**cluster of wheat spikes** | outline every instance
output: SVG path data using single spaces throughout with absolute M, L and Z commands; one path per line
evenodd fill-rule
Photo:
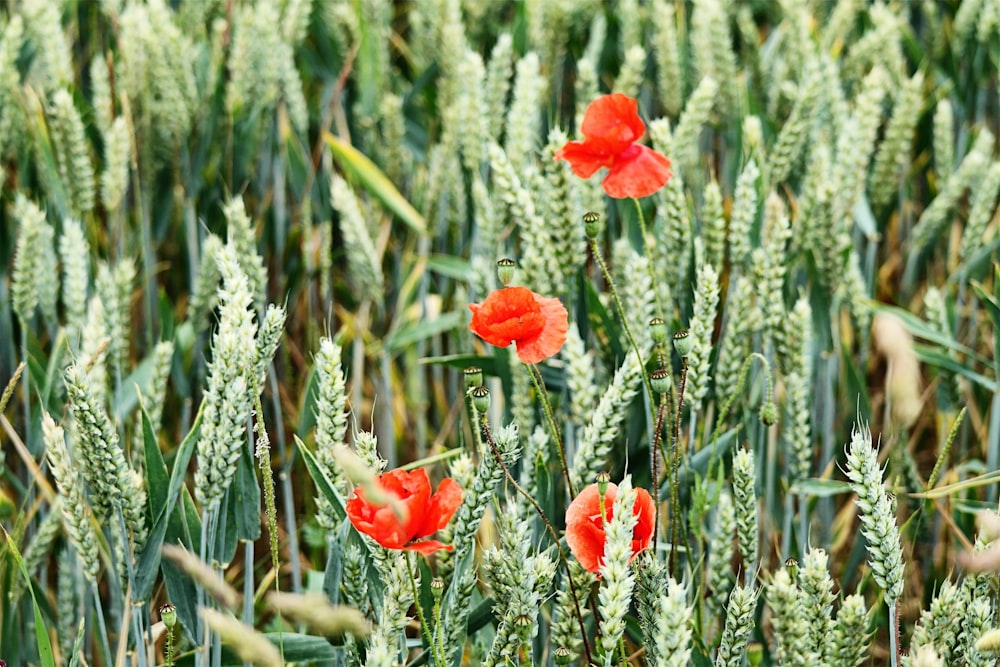
M 184 0 L 21 0 L 0 6 L 0 457 L 0 657 L 8 665 L 559 665 L 996 665 L 1000 654 L 997 504 L 1000 485 L 1000 156 L 1000 1 L 820 0 L 765 2 L 726 0 Z M 599 176 L 583 181 L 552 154 L 579 134 L 587 104 L 610 91 L 637 98 L 651 147 L 672 158 L 674 176 L 660 192 L 636 202 L 605 197 Z M 377 492 L 375 474 L 404 466 L 425 468 L 462 486 L 462 505 L 436 538 L 454 549 L 429 556 L 382 547 L 355 529 L 344 513 L 356 483 Z M 470 334 L 468 306 L 498 287 L 496 260 L 515 258 L 513 283 L 562 301 L 569 313 L 569 336 L 558 355 L 532 366 Z M 598 480 L 618 483 L 599 572 L 588 572 L 567 549 L 564 514 L 575 493 Z M 628 508 L 643 488 L 659 500 L 652 547 L 632 559 L 637 518 Z

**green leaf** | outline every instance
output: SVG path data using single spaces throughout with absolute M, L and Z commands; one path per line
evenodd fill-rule
M 404 324 L 394 331 L 385 342 L 385 348 L 391 353 L 397 353 L 413 345 L 418 341 L 447 332 L 462 325 L 464 317 L 464 313 L 454 312 L 448 312 L 430 320 L 421 320 Z
M 817 497 L 826 498 L 851 492 L 851 486 L 846 482 L 837 480 L 817 478 L 808 478 L 795 483 L 789 490 L 789 494 L 804 494 L 811 497 Z
M 470 262 L 464 258 L 440 254 L 432 254 L 427 257 L 426 268 L 441 275 L 463 283 L 468 281 L 472 271 Z
M 974 371 L 963 364 L 937 349 L 922 345 L 915 345 L 914 348 L 918 358 L 922 362 L 964 377 L 994 393 L 1000 391 L 1000 384 L 995 380 Z
M 37 601 L 31 578 L 15 543 L 6 529 L 0 526 L 6 538 L 10 552 L 13 556 L 24 579 L 32 600 L 36 646 L 41 664 L 45 667 L 55 667 L 54 655 L 42 614 Z
M 147 538 L 146 543 L 137 560 L 135 600 L 147 600 L 157 575 L 161 548 L 165 536 L 168 523 L 166 512 L 170 479 L 151 422 L 140 397 L 140 403 L 145 463 L 144 470 L 146 478 L 151 515 L 157 518 Z
M 989 365 L 988 361 L 978 356 L 975 351 L 954 340 L 952 336 L 940 332 L 917 316 L 903 309 L 883 304 L 872 304 L 873 313 L 883 312 L 897 316 L 908 330 L 914 337 L 922 339 L 963 355 L 969 358 L 974 359 L 983 365 Z
M 199 409 L 191 428 L 178 449 L 173 464 L 165 495 L 163 489 L 150 486 L 151 502 L 155 519 L 146 544 L 138 558 L 136 599 L 148 599 L 158 569 L 162 569 L 170 601 L 177 607 L 179 618 L 192 639 L 197 625 L 196 598 L 192 582 L 168 562 L 161 559 L 161 549 L 164 542 L 179 543 L 197 552 L 200 535 L 200 521 L 193 537 L 185 528 L 185 516 L 180 512 L 174 512 L 178 497 L 190 502 L 184 482 L 190 460 L 193 454 L 199 433 L 203 410 Z M 144 421 L 144 446 L 147 459 L 147 479 L 161 479 L 162 472 L 156 473 L 157 461 L 165 467 L 157 445 L 147 440 L 152 434 L 146 434 L 148 415 Z
M 135 410 L 139 402 L 139 392 L 149 393 L 155 361 L 155 357 L 151 354 L 139 364 L 128 377 L 123 380 L 114 395 L 112 402 L 114 417 L 119 424 L 125 421 L 130 413 Z
M 241 450 L 240 460 L 235 481 L 231 488 L 234 505 L 238 539 L 254 541 L 260 537 L 261 533 L 260 511 L 261 507 L 261 494 L 260 487 L 256 474 L 255 459 L 251 456 L 249 446 L 243 446 Z
M 502 369 L 505 365 L 495 356 L 484 356 L 469 354 L 456 354 L 433 357 L 427 357 L 420 359 L 420 363 L 427 365 L 434 364 L 443 365 L 462 370 L 470 366 L 477 366 L 482 368 L 485 376 L 502 377 L 506 374 Z
M 402 195 L 383 172 L 365 155 L 349 144 L 326 132 L 323 137 L 333 156 L 344 171 L 355 179 L 371 194 L 377 198 L 404 223 L 419 234 L 426 234 L 426 224 L 423 218 Z

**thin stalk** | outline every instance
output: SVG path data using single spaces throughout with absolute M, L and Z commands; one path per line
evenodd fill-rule
M 293 593 L 302 593 L 302 578 L 297 530 L 297 523 L 291 473 L 296 458 L 287 455 L 287 448 L 276 374 L 273 365 L 268 368 L 268 377 L 271 388 L 272 408 L 275 421 L 276 438 L 279 458 L 283 463 L 280 476 L 289 551 L 289 561 L 291 566 L 292 586 Z
M 658 508 L 660 503 L 659 490 L 659 471 L 658 467 L 659 457 L 659 453 L 658 448 L 660 444 L 668 399 L 666 392 L 660 396 L 654 440 L 650 449 L 651 463 L 651 473 L 653 496 L 654 502 Z M 653 553 L 656 554 L 659 520 L 653 522 L 653 534 L 652 539 Z M 673 506 L 670 509 L 672 515 L 674 511 Z
M 442 628 L 441 601 L 440 596 L 435 596 L 432 613 L 436 630 L 437 631 L 433 634 L 437 636 L 437 641 L 434 640 L 434 636 L 432 634 L 432 653 L 436 654 L 440 653 L 444 660 L 438 663 L 444 667 L 446 663 L 447 652 L 444 643 L 443 633 L 439 630 Z
M 561 465 L 570 499 L 576 496 L 571 478 L 566 455 L 561 436 L 555 420 L 553 411 L 539 371 L 535 364 L 526 364 L 533 384 L 542 404 L 544 414 L 557 446 Z
M 900 659 L 899 634 L 898 600 L 893 600 L 888 602 L 889 620 L 890 656 L 890 667 L 898 667 Z
M 31 414 L 30 409 L 30 372 L 23 373 L 22 405 L 23 403 L 25 443 L 30 443 Z M 27 323 L 22 318 L 21 323 L 21 353 L 22 363 L 26 365 L 28 361 L 28 353 L 27 338 L 29 329 Z M 30 496 L 28 501 L 31 502 Z
M 633 197 L 632 200 L 634 202 L 637 213 L 637 217 L 643 242 L 644 248 L 648 260 L 646 264 L 647 270 L 653 288 L 654 298 L 659 299 L 660 291 L 657 287 L 657 277 L 653 268 L 653 257 L 652 246 L 647 235 L 646 225 L 643 211 L 640 203 L 638 199 Z M 662 313 L 666 312 L 664 304 L 657 303 L 658 310 Z
M 416 583 L 419 573 L 414 563 L 412 563 L 412 552 L 407 552 L 404 556 L 409 576 L 408 577 L 413 595 L 421 631 L 424 640 L 428 645 L 435 663 L 439 665 L 447 664 L 443 657 L 438 655 L 433 637 L 427 624 Z
M 670 454 L 671 476 L 670 486 L 671 490 L 670 508 L 671 506 L 670 524 L 671 546 L 668 573 L 673 577 L 676 567 L 676 553 L 681 534 L 679 516 L 679 458 L 680 424 L 683 407 L 684 396 L 686 387 L 686 379 L 688 366 L 686 357 L 683 357 L 680 384 L 677 397 L 678 401 Z
M 172 627 L 167 627 L 167 635 L 165 651 L 165 659 L 167 667 L 173 667 L 174 663 L 174 635 Z
M 108 632 L 99 590 L 96 581 L 91 582 L 91 594 L 93 598 L 95 611 L 98 621 L 99 630 L 101 637 L 101 645 L 106 665 L 115 665 L 111 652 L 108 636 Z
M 126 566 L 129 595 L 135 590 L 135 579 L 130 546 L 123 511 L 120 503 L 115 503 L 115 510 L 117 515 L 122 543 L 122 550 Z M 136 653 L 138 658 L 138 667 L 146 667 L 147 661 L 146 652 L 143 648 L 143 620 L 140 607 L 130 604 L 132 620 L 131 624 L 134 637 Z
M 254 627 L 254 616 L 253 607 L 255 590 L 253 573 L 254 571 L 254 542 L 251 540 L 246 540 L 244 547 L 244 575 L 243 608 L 242 613 L 243 619 L 243 623 L 249 627 Z M 250 663 L 244 660 L 243 667 L 249 667 Z
M 644 384 L 651 402 L 655 405 L 655 396 L 643 362 L 643 358 L 629 326 L 621 300 L 613 278 L 607 265 L 600 252 L 596 239 L 591 239 L 590 243 L 592 252 L 601 270 L 613 299 L 624 330 L 632 348 L 639 360 Z
M 586 664 L 591 664 L 592 656 L 588 640 L 577 593 L 570 571 L 568 559 L 560 543 L 558 536 L 544 511 L 534 498 L 524 490 L 514 478 L 504 462 L 490 430 L 487 415 L 481 414 L 481 427 L 494 457 L 504 474 L 508 482 L 519 493 L 533 506 L 546 528 L 553 541 L 565 570 L 584 646 L 586 658 Z
M 275 489 L 271 464 L 269 436 L 263 421 L 263 409 L 260 389 L 255 381 L 254 396 L 256 419 L 256 426 L 251 424 L 248 430 L 248 443 L 252 454 L 258 456 L 257 463 L 261 471 L 261 484 L 263 490 L 269 537 L 269 549 L 271 554 L 272 568 L 275 573 L 274 586 L 276 592 L 280 592 L 280 555 L 277 532 L 277 512 L 275 498 Z M 278 623 L 279 650 L 284 651 L 284 635 L 281 630 L 282 624 Z M 253 441 L 253 435 L 256 431 L 258 443 L 254 448 Z M 281 613 L 278 611 L 278 618 L 281 619 Z M 248 572 L 252 575 L 252 569 Z
M 808 502 L 806 492 L 802 490 L 799 494 L 798 502 L 800 529 L 799 527 L 800 536 L 799 541 L 801 554 L 805 552 L 805 545 L 809 543 L 808 528 Z
M 208 545 L 210 534 L 210 525 L 213 521 L 213 516 L 220 501 L 215 501 L 203 513 L 202 520 L 199 556 L 203 563 L 208 563 L 209 553 Z M 196 655 L 196 662 L 203 666 L 208 665 L 208 650 L 211 631 L 200 618 L 197 624 L 196 640 L 203 649 Z M 205 588 L 200 586 L 197 589 L 197 601 L 198 607 L 204 607 L 207 601 Z

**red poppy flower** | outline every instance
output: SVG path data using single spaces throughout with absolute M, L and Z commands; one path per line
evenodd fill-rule
M 566 540 L 573 554 L 584 568 L 596 574 L 603 563 L 606 540 L 606 535 L 600 509 L 600 494 L 596 482 L 582 490 L 571 502 L 566 513 Z M 656 509 L 652 498 L 646 490 L 638 488 L 633 512 L 639 519 L 633 531 L 632 547 L 633 557 L 650 546 L 655 519 Z M 616 484 L 610 483 L 605 491 L 605 515 L 608 522 L 613 518 L 613 507 L 618 488 Z
M 587 179 L 602 167 L 608 167 L 608 173 L 603 182 L 604 191 L 613 198 L 640 198 L 652 194 L 665 185 L 672 175 L 670 159 L 647 146 L 636 143 L 645 133 L 645 125 L 637 113 L 638 104 L 636 100 L 619 93 L 598 97 L 587 107 L 581 129 L 585 141 L 571 141 L 555 152 L 555 159 L 568 161 L 576 175 Z
M 446 526 L 462 502 L 462 488 L 452 479 L 444 478 L 432 496 L 430 482 L 425 469 L 418 469 L 411 472 L 396 469 L 383 474 L 377 480 L 384 491 L 395 496 L 399 501 L 397 508 L 404 510 L 398 513 L 391 505 L 376 505 L 365 499 L 362 488 L 358 487 L 346 504 L 346 513 L 351 522 L 358 531 L 371 537 L 382 546 L 391 549 L 413 550 L 425 555 L 441 549 L 452 550 L 452 546 L 433 540 L 414 541 L 428 536 Z
M 473 314 L 469 329 L 491 345 L 505 347 L 516 342 L 516 350 L 521 361 L 527 364 L 537 363 L 558 353 L 566 340 L 568 328 L 568 312 L 557 298 L 543 297 L 524 287 L 506 287 L 493 292 L 481 303 L 468 304 Z

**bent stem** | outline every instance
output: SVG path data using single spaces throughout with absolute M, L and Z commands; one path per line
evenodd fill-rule
M 668 572 L 670 576 L 674 576 L 676 565 L 676 553 L 680 537 L 679 506 L 679 457 L 680 425 L 685 391 L 688 366 L 686 357 L 682 357 L 682 363 L 681 376 L 677 400 L 678 400 L 676 416 L 674 422 L 673 437 L 669 455 L 671 468 L 670 473 L 670 525 L 671 547 Z
M 407 551 L 404 555 L 406 562 L 407 569 L 410 574 L 409 579 L 420 626 L 424 641 L 428 644 L 429 649 L 434 657 L 434 662 L 440 665 L 446 664 L 443 657 L 438 655 L 435 643 L 428 624 L 427 624 L 420 598 L 419 592 L 416 585 L 416 581 L 419 575 L 419 571 L 412 559 L 412 552 Z
M 655 506 L 659 506 L 660 499 L 659 494 L 659 472 L 658 468 L 659 454 L 658 449 L 662 440 L 661 435 L 666 412 L 667 400 L 667 394 L 662 394 L 660 398 L 657 415 L 657 419 L 653 442 L 650 449 L 651 463 L 652 494 Z M 653 525 L 653 533 L 652 542 L 654 555 L 656 552 L 659 520 L 654 520 Z M 671 515 L 674 509 L 671 506 Z
M 898 600 L 894 599 L 890 601 L 887 601 L 889 616 L 890 659 L 891 664 L 890 667 L 898 667 L 900 659 L 899 634 Z
M 535 364 L 526 364 L 537 394 L 539 395 L 547 422 L 557 446 L 561 465 L 570 499 L 576 496 L 572 482 L 564 447 L 558 427 L 555 421 L 553 411 L 539 371 Z
M 618 314 L 621 320 L 622 325 L 630 344 L 640 363 L 642 378 L 648 394 L 651 405 L 656 403 L 655 396 L 640 351 L 627 320 L 623 305 L 614 280 L 607 265 L 600 252 L 596 239 L 590 239 L 591 250 L 598 264 L 607 283 Z
M 534 498 L 515 480 L 504 462 L 491 432 L 488 419 L 485 414 L 481 414 L 481 429 L 486 438 L 493 456 L 503 472 L 509 484 L 531 504 L 542 521 L 554 543 L 566 573 L 570 592 L 573 599 L 574 609 L 579 626 L 586 656 L 586 664 L 591 664 L 592 658 L 584 621 L 575 584 L 571 575 L 568 558 L 562 548 L 558 536 L 544 511 Z
M 655 272 L 653 266 L 653 255 L 652 248 L 647 233 L 644 214 L 639 199 L 632 197 L 637 213 L 637 217 L 639 224 L 644 247 L 647 257 L 647 271 L 653 288 L 656 301 L 659 301 L 660 292 L 657 288 L 657 281 Z M 656 303 L 661 312 L 665 312 L 662 304 Z

